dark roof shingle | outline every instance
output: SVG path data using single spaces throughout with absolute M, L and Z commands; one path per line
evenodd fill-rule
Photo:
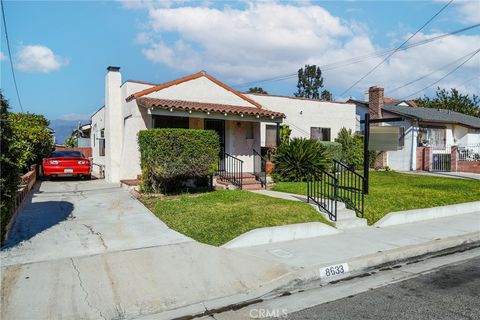
M 384 105 L 383 110 L 405 116 L 417 119 L 421 121 L 425 121 L 447 123 L 459 124 L 467 126 L 474 128 L 480 128 L 480 118 L 474 117 L 450 110 L 419 107 L 402 106 L 396 105 L 394 103 L 390 104 Z

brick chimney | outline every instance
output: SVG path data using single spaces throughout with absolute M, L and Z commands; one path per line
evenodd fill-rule
M 384 103 L 384 89 L 380 87 L 376 86 L 373 86 L 369 88 L 368 98 L 369 96 L 369 112 L 372 119 L 374 119 L 381 118 L 382 114 L 382 110 Z

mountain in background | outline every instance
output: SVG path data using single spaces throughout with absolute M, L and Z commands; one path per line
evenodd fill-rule
M 73 130 L 77 128 L 79 121 L 80 120 L 72 120 L 54 119 L 56 120 L 51 120 L 50 123 L 49 127 L 55 131 L 56 144 L 62 145 L 64 142 L 66 138 L 70 136 Z M 79 123 L 84 124 L 89 122 L 88 120 L 84 120 Z

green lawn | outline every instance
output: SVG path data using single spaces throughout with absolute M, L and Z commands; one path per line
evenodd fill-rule
M 328 223 L 314 208 L 305 203 L 279 199 L 239 190 L 234 191 L 228 190 L 223 190 L 194 195 L 185 195 L 177 197 L 168 197 L 163 199 L 146 197 L 141 200 L 153 213 L 170 227 L 198 241 L 213 245 L 221 245 L 250 230 L 263 227 L 317 221 Z
M 370 224 L 374 223 L 390 212 L 406 210 L 418 208 L 425 208 L 480 200 L 480 181 L 467 180 L 407 174 L 403 174 L 394 172 L 380 172 L 372 171 L 370 174 L 370 186 L 369 195 L 365 196 L 365 216 Z M 297 183 L 282 182 L 275 184 L 272 190 L 306 195 L 306 183 Z

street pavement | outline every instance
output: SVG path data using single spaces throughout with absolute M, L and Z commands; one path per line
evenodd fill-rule
M 354 319 L 387 319 L 406 320 L 429 319 L 441 320 L 480 319 L 480 257 L 469 260 L 458 265 L 448 266 L 436 271 L 418 276 L 418 277 L 341 299 L 289 314 L 285 319 L 294 320 L 323 319 L 337 320 Z

